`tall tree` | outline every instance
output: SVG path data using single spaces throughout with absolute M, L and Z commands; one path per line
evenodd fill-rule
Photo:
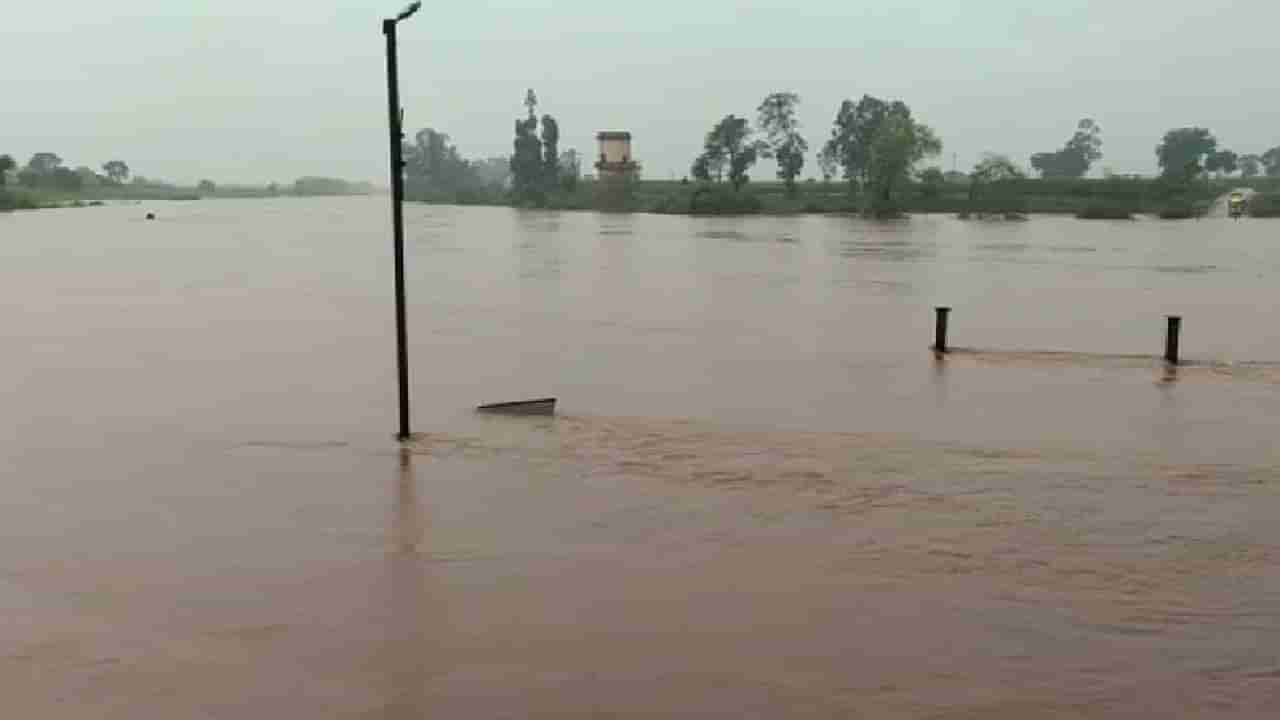
M 1261 173 L 1262 167 L 1262 162 L 1261 157 L 1255 154 L 1247 154 L 1239 158 L 1239 166 L 1242 177 L 1247 179 L 1255 177 Z
M 17 166 L 16 162 L 13 157 L 7 154 L 0 155 L 0 187 L 4 187 L 6 184 L 6 174 L 10 171 L 14 170 Z
M 542 127 L 543 181 L 546 187 L 553 188 L 558 187 L 560 174 L 558 142 L 560 135 L 557 121 L 551 115 L 547 114 L 542 117 Z
M 941 142 L 929 127 L 915 121 L 908 106 L 900 100 L 888 101 L 865 94 L 857 103 L 847 99 L 842 103 L 834 120 L 832 134 L 820 155 L 835 159 L 843 171 L 843 176 L 849 182 L 851 192 L 855 192 L 861 187 L 870 193 L 866 210 L 879 214 L 894 213 L 894 195 L 901 187 L 905 186 L 916 164 L 924 158 L 937 155 L 941 150 Z
M 777 177 L 783 181 L 789 194 L 794 195 L 796 190 L 796 180 L 803 168 L 808 147 L 807 141 L 799 134 L 799 125 L 796 115 L 796 108 L 799 102 L 799 95 L 789 92 L 779 92 L 768 95 L 758 108 L 758 124 L 766 136 L 764 156 L 775 160 L 778 166 Z
M 1209 154 L 1206 158 L 1205 165 L 1205 169 L 1210 172 L 1220 172 L 1227 175 L 1235 173 L 1239 167 L 1239 158 L 1236 152 L 1228 150 L 1220 150 Z
M 569 149 L 560 154 L 558 161 L 561 187 L 568 192 L 573 192 L 576 188 L 582 172 L 581 155 L 574 149 Z
M 929 127 L 914 121 L 907 106 L 899 102 L 892 104 L 873 136 L 869 151 L 865 183 L 870 195 L 867 210 L 878 215 L 892 214 L 897 212 L 895 197 L 898 190 L 907 184 L 916 165 L 925 158 L 935 156 L 941 152 L 941 142 Z
M 63 161 L 59 156 L 54 153 L 48 152 L 40 152 L 34 154 L 27 164 L 28 169 L 40 175 L 51 175 L 58 168 L 62 166 Z
M 818 165 L 823 178 L 824 183 L 829 183 L 836 175 L 840 167 L 839 161 L 828 142 L 819 152 L 817 156 Z
M 917 178 L 921 186 L 921 195 L 931 199 L 940 196 L 946 181 L 942 170 L 936 166 L 930 166 L 919 173 Z
M 504 187 L 511 178 L 511 167 L 509 158 L 503 157 L 492 157 L 481 160 L 472 161 L 471 165 L 482 185 Z
M 525 201 L 539 201 L 543 198 L 542 187 L 543 167 L 542 144 L 538 137 L 537 100 L 534 90 L 528 89 L 524 103 L 527 109 L 527 118 L 517 119 L 515 123 L 514 153 L 511 159 L 510 164 L 513 180 L 513 190 L 518 198 Z
M 704 142 L 704 152 L 694 164 L 693 171 L 696 177 L 710 176 L 712 169 L 716 169 L 717 181 L 723 168 L 727 166 L 728 178 L 736 191 L 749 180 L 747 173 L 750 168 L 758 159 L 762 145 L 752 139 L 753 132 L 747 119 L 730 114 L 717 123 L 706 136 Z
M 1217 140 L 1207 129 L 1199 127 L 1187 127 L 1169 130 L 1155 150 L 1163 177 L 1174 179 L 1189 180 L 1199 175 L 1203 171 L 1205 158 L 1211 155 L 1217 150 Z
M 713 168 L 712 163 L 715 162 L 722 167 L 723 162 L 722 158 L 712 158 L 706 151 L 695 159 L 691 166 L 690 173 L 694 179 L 705 182 L 718 181 L 720 172 L 718 168 L 714 171 L 715 178 L 713 176 Z
M 1268 177 L 1280 177 L 1280 145 L 1263 153 L 1259 158 L 1263 166 Z
M 826 148 L 829 155 L 836 158 L 852 190 L 856 190 L 859 184 L 865 185 L 869 178 L 871 147 L 876 134 L 891 110 L 909 115 L 909 110 L 900 100 L 892 103 L 865 94 L 856 104 L 850 100 L 843 101 L 833 122 L 833 130 Z
M 425 128 L 415 133 L 413 144 L 407 144 L 404 151 L 405 163 L 405 173 L 410 179 L 428 182 L 441 176 L 447 161 L 449 150 L 449 136 L 432 128 Z
M 113 183 L 120 184 L 127 180 L 130 173 L 130 169 L 124 161 L 118 160 L 112 160 L 102 165 L 103 171 Z
M 1062 149 L 1051 153 L 1035 153 L 1031 159 L 1031 165 L 1045 177 L 1082 177 L 1087 174 L 1092 164 L 1103 157 L 1101 150 L 1101 129 L 1093 119 L 1087 118 L 1079 121 L 1075 132 Z
M 406 146 L 404 154 L 406 179 L 410 190 L 415 192 L 446 193 L 480 185 L 479 175 L 473 165 L 462 158 L 456 147 L 451 144 L 448 135 L 427 127 L 414 135 L 414 143 Z

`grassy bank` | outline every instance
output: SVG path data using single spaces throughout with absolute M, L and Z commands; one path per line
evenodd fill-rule
M 1280 217 L 1280 192 L 1272 192 L 1268 193 L 1260 193 L 1251 198 L 1248 205 L 1248 213 L 1250 217 L 1259 218 L 1275 218 Z
M 1244 184 L 1263 191 L 1270 187 L 1280 194 L 1280 178 L 1257 178 L 1246 181 L 1236 179 L 1176 185 L 1159 179 L 1021 179 L 972 188 L 966 181 L 936 185 L 909 184 L 895 197 L 896 208 L 906 213 L 946 213 L 972 217 L 1017 217 L 1029 214 L 1068 214 L 1085 219 L 1123 219 L 1143 214 L 1170 219 L 1192 218 L 1205 214 L 1216 197 Z M 573 192 L 559 191 L 526 206 L 568 210 L 589 209 L 615 210 L 669 214 L 781 215 L 811 213 L 854 213 L 863 209 L 862 199 L 849 193 L 846 183 L 807 181 L 798 185 L 794 194 L 788 194 L 782 182 L 751 182 L 736 192 L 727 183 L 702 183 L 646 180 L 633 183 L 625 197 L 609 196 L 598 183 L 583 180 Z M 410 195 L 409 200 L 468 205 L 513 205 L 512 197 L 500 190 Z
M 368 194 L 364 192 L 342 192 L 324 187 L 293 187 L 247 186 L 231 185 L 208 188 L 162 184 L 129 184 L 107 184 L 87 186 L 75 191 L 49 188 L 32 188 L 8 186 L 0 189 L 0 210 L 31 209 L 65 207 L 81 207 L 112 202 L 193 201 L 204 199 L 229 199 L 326 196 Z M 501 204 L 505 201 L 501 198 L 490 198 L 490 204 Z
M 8 188 L 0 188 L 0 211 L 8 211 L 24 209 L 34 209 L 40 207 L 39 203 L 26 193 Z

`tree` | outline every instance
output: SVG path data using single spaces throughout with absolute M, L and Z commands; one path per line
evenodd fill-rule
M 993 153 L 984 153 L 981 160 L 976 164 L 970 175 L 970 180 L 980 185 L 1004 181 L 1017 180 L 1025 177 L 1025 173 L 1005 155 Z
M 560 173 L 558 143 L 559 137 L 559 130 L 557 121 L 551 115 L 547 114 L 542 117 L 542 143 L 543 163 L 542 172 L 544 186 L 550 189 L 558 186 Z
M 576 188 L 581 175 L 581 156 L 575 149 L 568 149 L 559 156 L 558 163 L 560 178 L 560 186 L 567 192 L 573 192 Z
M 6 174 L 17 167 L 16 161 L 9 154 L 0 155 L 0 189 L 6 185 Z
M 1205 163 L 1205 169 L 1210 172 L 1220 172 L 1227 175 L 1233 174 L 1238 170 L 1239 166 L 1238 162 L 1239 158 L 1235 152 L 1228 150 L 1216 151 L 1207 156 Z
M 711 168 L 712 158 L 705 152 L 692 163 L 690 171 L 691 176 L 696 180 L 706 182 L 713 181 Z
M 1280 177 L 1280 145 L 1267 151 L 1260 156 L 1260 160 L 1268 177 Z
M 981 159 L 970 174 L 969 199 L 971 206 L 983 195 L 991 195 L 994 188 L 1025 178 L 1025 173 L 1006 156 L 993 153 L 984 153 Z M 1008 211 L 1010 207 L 998 208 L 987 208 L 993 211 Z M 1000 201 L 996 197 L 995 202 Z
M 829 155 L 837 159 L 851 190 L 856 190 L 859 184 L 866 185 L 870 165 L 871 145 L 878 130 L 890 111 L 891 105 L 885 101 L 865 94 L 856 104 L 850 100 L 843 101 L 833 122 L 833 131 L 826 148 Z M 894 104 L 900 112 L 907 107 L 899 101 Z
M 909 109 L 903 103 L 893 103 L 875 132 L 870 148 L 864 182 L 870 194 L 867 210 L 873 214 L 881 216 L 896 214 L 895 192 L 907 184 L 916 165 L 924 158 L 935 156 L 941 152 L 941 143 L 929 127 L 915 122 L 911 117 Z
M 27 164 L 28 169 L 39 175 L 51 175 L 57 168 L 61 167 L 63 160 L 54 153 L 48 152 L 42 152 L 34 154 Z
M 408 189 L 414 193 L 451 193 L 481 185 L 476 167 L 463 159 L 456 147 L 450 144 L 448 135 L 431 128 L 426 128 L 415 134 L 414 143 L 405 147 L 405 172 Z
M 920 172 L 918 176 L 918 180 L 921 185 L 921 192 L 922 196 L 929 199 L 933 199 L 939 197 L 945 184 L 946 180 L 941 169 L 935 166 L 931 166 Z
M 1243 178 L 1247 179 L 1255 177 L 1261 173 L 1262 167 L 1262 162 L 1261 157 L 1255 154 L 1248 154 L 1240 157 L 1238 162 L 1241 174 Z
M 118 160 L 112 160 L 102 165 L 102 170 L 113 183 L 120 184 L 127 180 L 130 173 L 130 169 L 125 162 Z
M 694 164 L 693 174 L 700 179 L 708 179 L 714 173 L 718 182 L 727 164 L 729 180 L 737 191 L 749 180 L 747 172 L 758 159 L 762 144 L 752 140 L 752 130 L 747 119 L 730 114 L 724 117 L 706 136 L 704 143 L 704 152 Z
M 216 191 L 216 185 L 212 180 L 206 179 L 202 179 L 197 186 L 198 190 L 203 193 L 212 193 Z
M 90 168 L 86 166 L 81 166 L 76 168 L 74 172 L 80 179 L 80 183 L 82 187 L 88 186 L 89 187 L 101 185 L 105 178 L 97 174 Z
M 789 194 L 794 195 L 796 190 L 795 180 L 803 169 L 808 146 L 807 142 L 798 131 L 799 124 L 795 116 L 799 98 L 797 94 L 788 92 L 772 93 L 764 99 L 758 109 L 758 124 L 765 134 L 764 157 L 773 158 L 778 165 L 777 177 L 783 181 Z
M 492 157 L 481 160 L 472 161 L 471 166 L 482 186 L 490 186 L 505 187 L 511 177 L 511 167 L 509 158 L 501 157 Z
M 865 94 L 857 103 L 847 99 L 842 103 L 834 120 L 832 133 L 822 152 L 823 157 L 835 158 L 853 193 L 861 187 L 872 193 L 867 209 L 878 214 L 894 213 L 893 198 L 895 191 L 906 184 L 916 164 L 921 160 L 941 153 L 941 143 L 930 128 L 915 121 L 908 106 L 900 100 L 890 102 Z
M 419 183 L 442 183 L 450 153 L 449 136 L 432 128 L 425 128 L 415 133 L 413 144 L 406 144 L 404 150 L 405 174 L 412 181 Z
M 81 175 L 70 169 L 62 167 L 55 167 L 48 177 L 48 181 L 54 188 L 65 191 L 72 192 L 77 192 L 83 188 L 84 180 Z
M 1087 174 L 1092 164 L 1103 157 L 1101 150 L 1101 129 L 1093 119 L 1086 118 L 1079 121 L 1076 131 L 1061 150 L 1049 153 L 1036 153 L 1031 158 L 1031 166 L 1041 173 L 1042 177 L 1062 177 L 1079 178 Z
M 1207 129 L 1199 127 L 1188 127 L 1169 130 L 1155 150 L 1163 177 L 1188 181 L 1196 177 L 1203 171 L 1205 158 L 1213 154 L 1217 147 L 1217 140 Z
M 514 190 L 517 198 L 523 201 L 539 202 L 543 200 L 542 184 L 543 172 L 542 144 L 537 135 L 538 123 L 536 114 L 537 100 L 534 90 L 530 89 L 526 93 L 525 105 L 527 109 L 527 118 L 517 119 L 515 123 L 514 153 L 509 163 L 514 181 Z
M 840 165 L 838 159 L 829 144 L 823 147 L 819 152 L 817 156 L 818 165 L 823 178 L 823 183 L 829 183 L 839 170 Z

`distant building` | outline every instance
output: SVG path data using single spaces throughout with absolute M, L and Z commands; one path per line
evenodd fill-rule
M 631 145 L 631 133 L 623 131 L 603 131 L 596 134 L 599 145 L 599 154 L 595 167 L 600 180 L 620 179 L 635 176 L 639 170 L 639 164 L 633 160 Z

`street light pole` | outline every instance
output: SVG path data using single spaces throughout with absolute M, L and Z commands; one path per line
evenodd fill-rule
M 411 437 L 407 338 L 406 294 L 404 269 L 403 184 L 404 166 L 402 144 L 404 138 L 402 126 L 402 110 L 399 98 L 397 43 L 396 24 L 413 15 L 421 6 L 421 2 L 414 2 L 395 18 L 382 20 L 382 30 L 386 40 L 392 213 L 395 269 L 395 288 L 399 409 L 398 440 L 405 441 Z

